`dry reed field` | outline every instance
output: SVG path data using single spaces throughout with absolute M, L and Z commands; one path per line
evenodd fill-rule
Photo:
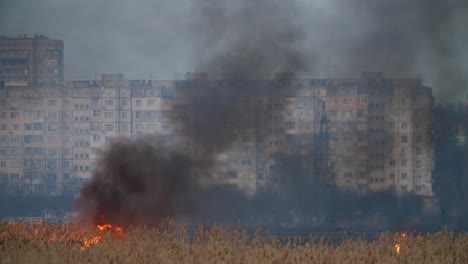
M 178 226 L 172 221 L 167 221 L 157 227 L 138 227 L 124 229 L 107 224 L 94 227 L 66 224 L 45 224 L 41 222 L 0 223 L 0 263 L 468 263 L 468 233 L 455 234 L 446 229 L 434 234 L 421 234 L 399 233 L 381 236 L 370 242 L 360 238 L 346 239 L 338 243 L 332 243 L 323 238 L 297 239 L 287 242 L 281 242 L 266 231 L 258 231 L 251 236 L 238 225 L 234 227 L 213 226 L 207 229 L 200 227 L 190 233 L 186 226 Z

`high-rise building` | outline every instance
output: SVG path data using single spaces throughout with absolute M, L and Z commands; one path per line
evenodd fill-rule
M 278 188 L 279 171 L 276 157 L 283 153 L 302 156 L 308 165 L 313 167 L 316 160 L 325 160 L 329 169 L 327 178 L 338 187 L 362 193 L 384 190 L 393 190 L 398 194 L 412 193 L 427 196 L 432 195 L 432 162 L 431 121 L 432 97 L 430 88 L 424 87 L 420 79 L 387 79 L 379 74 L 364 74 L 360 79 L 293 79 L 295 88 L 284 101 L 273 98 L 251 98 L 243 101 L 242 108 L 269 109 L 267 113 L 255 113 L 271 120 L 268 125 L 259 127 L 243 138 L 219 158 L 215 180 L 235 184 L 248 193 L 269 188 Z M 197 156 L 196 149 L 191 149 L 190 139 L 171 119 L 173 111 L 183 111 L 183 98 L 178 97 L 177 90 L 192 81 L 127 81 L 120 75 L 103 75 L 100 81 L 72 81 L 63 86 L 27 87 L 3 86 L 0 90 L 0 172 L 5 182 L 2 187 L 11 191 L 59 193 L 65 191 L 76 191 L 79 186 L 90 178 L 98 155 L 103 147 L 118 135 L 129 137 L 152 133 L 157 133 L 176 146 Z M 327 120 L 327 153 L 320 152 L 317 144 L 321 140 L 315 136 L 322 130 L 321 122 L 325 113 Z M 266 103 L 265 107 L 258 107 L 259 102 Z M 263 85 L 271 85 L 271 81 L 265 81 Z
M 64 46 L 62 40 L 53 40 L 41 35 L 32 37 L 24 36 L 20 36 L 16 38 L 0 37 L 0 81 L 2 81 L 8 86 L 31 86 L 54 85 L 62 84 L 64 79 L 64 57 L 63 50 Z
M 252 93 L 235 101 L 241 104 L 232 108 L 245 110 L 244 121 L 259 124 L 249 126 L 249 130 L 215 158 L 216 169 L 212 171 L 214 181 L 232 184 L 249 194 L 266 189 L 280 189 L 285 172 L 282 161 L 291 162 L 292 167 L 302 166 L 314 181 L 318 177 L 341 188 L 363 194 L 383 190 L 391 190 L 399 195 L 410 194 L 432 196 L 432 176 L 433 150 L 431 137 L 433 99 L 430 88 L 424 86 L 420 78 L 401 79 L 384 77 L 382 73 L 363 73 L 360 78 L 346 79 L 300 79 L 293 77 L 287 84 L 271 80 L 258 80 L 250 85 L 269 92 L 273 86 L 284 85 L 280 93 Z M 180 112 L 188 111 L 184 90 L 201 97 L 200 91 L 214 91 L 230 84 L 223 80 L 210 80 L 206 74 L 187 74 L 185 81 L 126 80 L 122 74 L 103 74 L 100 81 L 71 81 L 63 84 L 63 42 L 39 37 L 0 38 L 0 191 L 31 194 L 43 193 L 54 195 L 66 192 L 77 193 L 80 185 L 91 178 L 99 152 L 117 136 L 134 137 L 157 132 L 167 142 L 194 157 L 204 157 L 207 150 L 194 147 L 190 134 L 172 118 Z M 282 160 L 286 157 L 297 160 Z

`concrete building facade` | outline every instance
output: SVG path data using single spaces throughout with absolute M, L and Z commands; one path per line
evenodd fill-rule
M 7 86 L 31 86 L 54 85 L 62 84 L 64 79 L 64 45 L 62 40 L 52 40 L 42 35 L 28 36 L 24 35 L 16 38 L 0 37 L 0 78 Z
M 431 118 L 432 100 L 431 89 L 423 86 L 421 79 L 388 79 L 377 73 L 367 73 L 356 79 L 293 79 L 291 91 L 283 94 L 281 100 L 275 95 L 268 98 L 245 98 L 240 106 L 255 117 L 251 122 L 261 122 L 262 118 L 269 119 L 268 126 L 261 126 L 237 141 L 218 158 L 215 180 L 236 185 L 247 193 L 278 187 L 277 155 L 294 153 L 310 159 L 306 166 L 312 165 L 317 156 L 315 145 L 322 111 L 326 110 L 329 152 L 327 157 L 329 168 L 329 180 L 340 188 L 362 193 L 384 190 L 392 190 L 398 194 L 432 195 L 432 165 L 433 153 L 431 139 Z M 192 80 L 170 81 L 126 80 L 123 75 L 103 75 L 99 81 L 74 81 L 61 85 L 33 86 L 15 86 L 3 84 L 0 88 L 0 172 L 3 191 L 32 194 L 45 193 L 53 195 L 64 193 L 77 193 L 80 185 L 90 179 L 98 157 L 104 147 L 117 136 L 133 137 L 153 133 L 161 134 L 167 142 L 194 156 L 203 156 L 191 146 L 189 134 L 172 119 L 175 111 L 184 111 L 184 99 L 177 90 Z M 273 83 L 266 81 L 262 84 L 266 87 Z
M 341 188 L 364 194 L 382 190 L 391 190 L 400 195 L 409 193 L 432 197 L 432 177 L 433 151 L 431 134 L 433 97 L 430 88 L 424 86 L 421 79 L 387 79 L 380 73 L 363 73 L 360 78 L 344 79 L 298 79 L 293 76 L 287 83 L 270 80 L 251 81 L 243 84 L 267 92 L 250 94 L 238 100 L 234 108 L 245 114 L 234 117 L 253 124 L 245 132 L 216 157 L 213 181 L 233 184 L 250 194 L 267 189 L 281 189 L 282 157 L 300 157 L 300 165 L 310 172 L 310 178 L 318 177 Z M 185 96 L 204 96 L 202 91 L 222 89 L 230 84 L 225 80 L 210 80 L 206 74 L 188 73 L 185 80 L 168 81 L 160 80 L 126 80 L 122 74 L 103 74 L 100 80 L 64 82 L 64 66 L 63 41 L 50 39 L 42 35 L 33 37 L 23 36 L 16 38 L 0 37 L 0 191 L 12 193 L 57 195 L 65 193 L 78 193 L 81 185 L 90 179 L 100 153 L 116 136 L 131 137 L 157 133 L 168 143 L 193 157 L 203 157 L 211 151 L 194 145 L 189 131 L 176 120 L 190 110 Z M 227 119 L 221 126 L 234 131 Z

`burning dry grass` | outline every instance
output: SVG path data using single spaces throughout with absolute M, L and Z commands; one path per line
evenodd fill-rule
M 169 221 L 156 228 L 142 227 L 124 229 L 109 225 L 104 225 L 97 227 L 87 227 L 76 225 L 33 223 L 23 223 L 9 224 L 3 221 L 0 225 L 0 263 L 155 263 L 401 263 L 468 263 L 468 233 L 461 233 L 456 235 L 446 229 L 434 234 L 413 234 L 399 233 L 391 235 L 384 235 L 371 242 L 360 239 L 349 239 L 337 244 L 330 243 L 324 239 L 310 239 L 306 241 L 299 239 L 285 243 L 281 243 L 267 232 L 257 232 L 252 236 L 238 226 L 234 228 L 214 226 L 207 230 L 200 227 L 190 235 L 186 227 L 176 225 Z

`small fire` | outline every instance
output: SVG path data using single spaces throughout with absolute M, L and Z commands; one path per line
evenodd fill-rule
M 401 244 L 399 243 L 397 243 L 395 245 L 394 244 L 395 250 L 398 256 L 400 254 L 401 246 Z M 406 238 L 404 237 L 406 237 L 406 233 L 405 232 L 399 233 L 401 232 L 397 232 L 395 235 L 398 237 Z
M 83 244 L 81 248 L 82 251 L 91 246 L 91 245 L 98 244 L 103 237 L 106 230 L 108 230 L 118 235 L 119 236 L 123 236 L 123 230 L 121 227 L 110 225 L 112 224 L 105 224 L 101 225 L 96 225 L 99 230 L 99 235 L 97 235 L 93 237 L 88 239 L 84 239 Z
M 400 253 L 400 249 L 401 245 L 398 243 L 395 244 L 395 249 L 398 256 Z

